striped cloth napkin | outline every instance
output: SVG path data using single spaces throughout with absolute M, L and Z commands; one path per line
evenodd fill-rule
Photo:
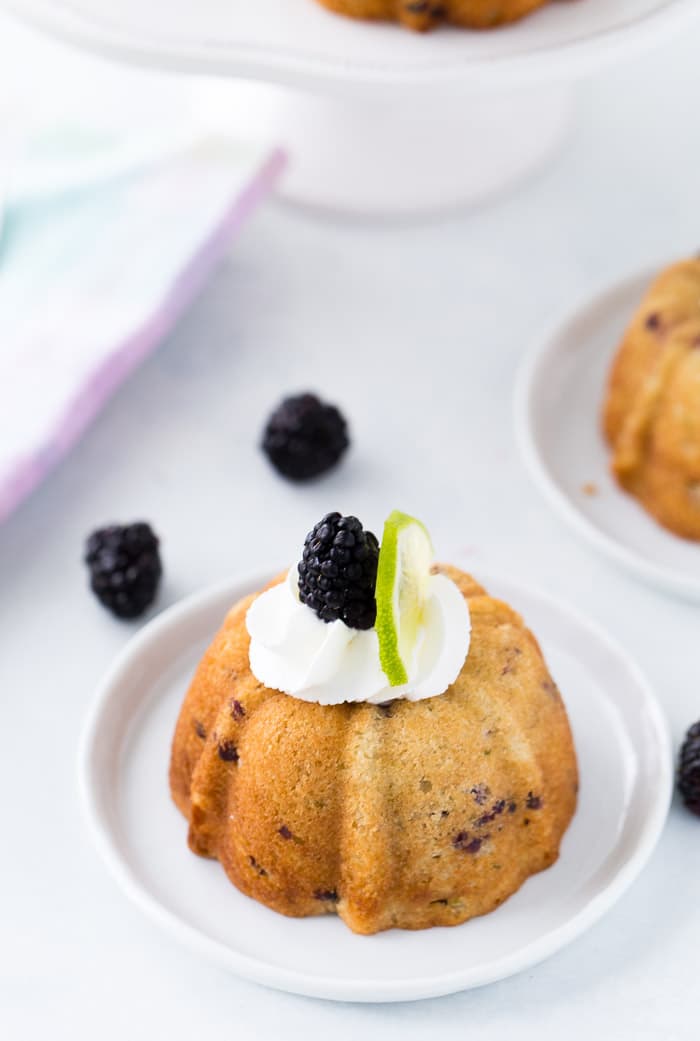
M 50 156 L 35 149 L 34 165 L 25 161 L 13 185 L 7 155 L 0 159 L 10 198 L 0 236 L 0 522 L 7 517 L 69 451 L 120 384 L 162 341 L 195 297 L 229 247 L 241 223 L 272 186 L 284 162 L 280 153 L 239 145 L 210 132 L 140 147 L 132 142 L 125 148 L 83 148 L 77 162 L 75 138 L 66 140 L 67 162 L 53 141 Z M 51 198 L 41 196 L 48 169 Z

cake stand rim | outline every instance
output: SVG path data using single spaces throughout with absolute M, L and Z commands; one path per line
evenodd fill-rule
M 516 88 L 527 84 L 576 79 L 614 60 L 648 50 L 700 12 L 692 0 L 666 0 L 665 6 L 646 13 L 632 23 L 606 28 L 586 37 L 516 55 L 496 56 L 490 55 L 481 60 L 465 62 L 438 60 L 431 65 L 395 66 L 352 60 L 343 63 L 320 54 L 254 50 L 244 42 L 221 53 L 210 44 L 192 44 L 149 38 L 138 41 L 131 32 L 111 31 L 62 6 L 63 0 L 0 0 L 0 7 L 36 29 L 86 51 L 111 60 L 167 71 L 235 77 L 310 89 L 326 88 L 341 90 L 348 87 L 374 89 L 444 87 Z

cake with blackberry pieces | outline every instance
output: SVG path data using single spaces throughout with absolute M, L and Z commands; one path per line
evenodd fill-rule
M 611 452 L 611 470 L 620 487 L 636 498 L 659 523 L 677 535 L 693 540 L 700 540 L 700 257 L 677 263 L 662 272 L 649 287 L 622 340 L 610 371 L 603 413 L 603 427 Z
M 324 6 L 337 13 L 364 20 L 396 21 L 413 30 L 426 31 L 441 23 L 450 23 L 457 26 L 479 29 L 489 29 L 519 20 L 547 4 L 550 0 L 319 0 Z
M 421 522 L 395 511 L 386 521 L 381 544 L 356 518 L 327 513 L 307 536 L 299 564 L 232 607 L 196 671 L 179 716 L 172 746 L 170 781 L 172 796 L 189 823 L 189 846 L 197 854 L 218 859 L 232 883 L 246 895 L 285 915 L 299 917 L 336 914 L 356 933 L 455 925 L 496 909 L 533 874 L 553 865 L 576 806 L 578 781 L 576 756 L 564 704 L 537 642 L 517 612 L 489 594 L 473 577 L 452 566 L 434 564 L 430 539 Z

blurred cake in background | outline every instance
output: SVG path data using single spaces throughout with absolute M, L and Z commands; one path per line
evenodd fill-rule
M 611 369 L 603 415 L 604 432 L 612 450 L 611 470 L 620 486 L 635 497 L 664 527 L 685 538 L 700 540 L 700 258 L 695 258 L 672 265 L 654 280 L 625 334 Z
M 424 31 L 444 22 L 466 27 L 484 29 L 495 27 L 518 20 L 546 4 L 550 0 L 319 0 L 323 5 L 334 11 L 354 18 L 400 22 L 413 30 Z

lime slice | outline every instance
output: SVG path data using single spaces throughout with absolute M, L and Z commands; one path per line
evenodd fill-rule
M 380 664 L 392 687 L 404 685 L 408 680 L 408 671 L 417 641 L 422 620 L 433 555 L 433 548 L 427 530 L 421 522 L 404 513 L 393 511 L 385 522 L 379 557 L 376 587 L 377 617 L 376 628 L 379 644 Z

